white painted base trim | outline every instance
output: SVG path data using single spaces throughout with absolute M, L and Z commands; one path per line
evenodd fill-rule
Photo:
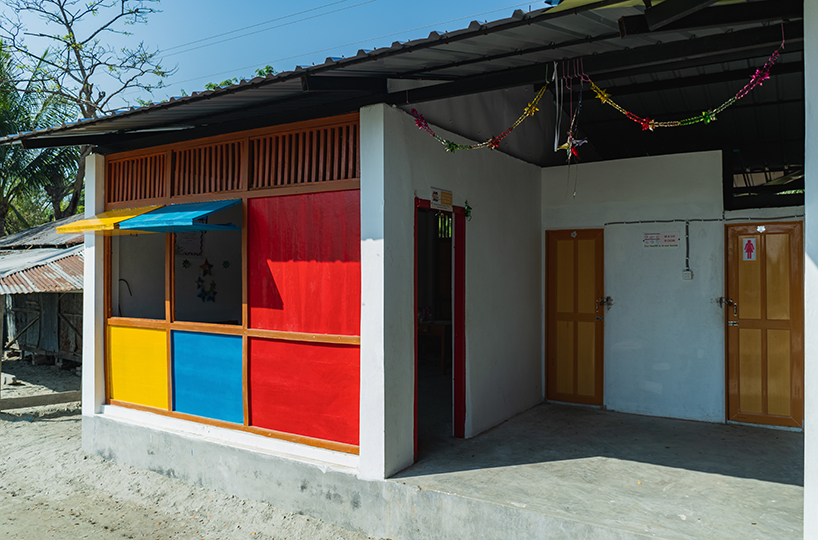
M 325 449 L 308 446 L 245 432 L 193 422 L 111 405 L 103 405 L 101 415 L 109 419 L 171 433 L 195 437 L 210 442 L 310 464 L 324 469 L 329 469 L 351 474 L 358 474 L 359 456 Z

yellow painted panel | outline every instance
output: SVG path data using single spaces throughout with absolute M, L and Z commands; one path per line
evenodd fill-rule
M 594 313 L 596 308 L 595 303 L 597 299 L 595 284 L 596 263 L 595 258 L 595 242 L 592 238 L 591 240 L 581 240 L 577 241 L 578 259 L 577 279 L 578 283 L 578 313 Z
M 739 411 L 745 413 L 762 414 L 762 338 L 761 329 L 739 329 Z
M 743 246 L 745 238 L 755 238 L 756 242 L 756 260 L 752 261 L 746 261 L 742 259 L 741 251 L 739 252 L 738 269 L 739 278 L 738 307 L 739 319 L 761 319 L 761 262 L 762 258 L 760 236 L 739 236 L 739 246 Z
M 765 237 L 766 281 L 767 289 L 766 293 L 767 307 L 767 318 L 773 320 L 790 320 L 790 249 L 789 234 L 770 234 Z
M 769 329 L 767 333 L 767 402 L 768 414 L 786 416 L 791 416 L 791 380 L 790 367 L 791 363 L 790 346 L 791 335 L 789 330 Z
M 578 322 L 578 327 L 577 350 L 577 394 L 587 396 L 595 396 L 595 358 L 596 348 L 595 339 L 596 335 L 595 331 L 596 324 L 591 322 Z
M 556 383 L 558 393 L 567 394 L 574 394 L 574 323 L 567 321 L 559 321 L 556 323 L 557 331 L 556 358 Z
M 146 213 L 161 207 L 162 205 L 149 206 L 134 208 L 112 210 L 98 214 L 91 218 L 77 221 L 63 226 L 57 227 L 56 231 L 59 233 L 78 233 L 93 232 L 108 235 L 119 233 L 119 223 L 126 220 Z M 132 234 L 140 231 L 127 231 L 119 234 Z
M 167 338 L 165 330 L 108 326 L 108 357 L 110 378 L 109 385 L 111 399 L 168 410 L 168 377 Z
M 557 312 L 566 313 L 574 313 L 574 242 L 570 240 L 562 240 L 557 242 L 557 260 L 556 279 L 557 299 L 556 308 Z

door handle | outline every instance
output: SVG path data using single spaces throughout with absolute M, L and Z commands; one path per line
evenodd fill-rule
M 729 298 L 723 297 L 719 297 L 718 302 L 720 307 L 729 306 L 733 307 L 734 316 L 737 316 L 738 303 Z
M 613 303 L 613 299 L 609 296 L 607 296 L 603 298 L 598 298 L 596 301 L 596 305 L 595 310 L 596 312 L 600 312 L 599 311 L 600 306 L 610 307 Z

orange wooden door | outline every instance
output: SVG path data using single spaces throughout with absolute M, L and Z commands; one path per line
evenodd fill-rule
M 599 229 L 587 230 L 547 231 L 547 399 L 551 400 L 598 405 L 602 405 L 603 393 L 603 329 L 605 310 L 603 303 L 603 231 Z
M 804 394 L 803 355 L 803 234 L 801 223 L 767 223 L 761 224 L 727 226 L 727 281 L 726 312 L 728 420 L 796 427 L 802 427 Z

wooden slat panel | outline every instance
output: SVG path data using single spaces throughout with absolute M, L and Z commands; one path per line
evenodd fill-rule
M 577 262 L 577 286 L 578 290 L 577 303 L 577 313 L 595 313 L 597 299 L 595 278 L 596 274 L 595 247 L 595 241 L 592 239 L 577 240 L 578 261 Z
M 767 333 L 767 413 L 773 415 L 790 416 L 792 399 L 791 392 L 791 350 L 790 346 L 791 334 L 790 330 L 781 330 L 769 329 Z
M 596 352 L 595 348 L 596 334 L 596 324 L 591 322 L 578 322 L 577 351 L 577 394 L 587 396 L 594 396 L 596 392 Z
M 742 413 L 762 414 L 762 331 L 758 329 L 739 329 L 739 391 L 740 397 L 739 408 Z
M 215 193 L 238 190 L 241 186 L 241 166 L 244 141 L 232 141 L 223 144 L 191 148 L 175 151 L 173 158 L 178 164 L 172 171 L 173 175 L 172 182 L 174 188 L 172 196 L 178 196 Z
M 331 128 L 319 128 L 288 133 L 282 133 L 251 139 L 254 153 L 250 184 L 251 190 L 272 186 L 290 186 L 325 181 L 339 181 L 357 178 L 360 169 L 358 143 L 358 127 L 356 122 Z
M 787 320 L 791 319 L 790 308 L 790 270 L 789 259 L 790 255 L 789 234 L 770 234 L 765 236 L 766 272 L 766 297 L 767 319 L 776 320 Z
M 557 377 L 556 386 L 557 392 L 561 394 L 574 394 L 574 323 L 569 321 L 558 321 L 556 324 L 556 373 Z
M 556 281 L 561 285 L 557 288 L 556 309 L 557 312 L 566 313 L 572 313 L 574 310 L 574 241 L 559 240 L 557 243 L 557 255 L 558 265 L 556 271 Z
M 738 260 L 738 276 L 739 280 L 738 299 L 738 312 L 741 319 L 761 319 L 762 312 L 761 299 L 761 255 L 757 252 L 756 259 L 747 261 L 743 260 Z M 760 251 L 761 247 L 760 237 L 756 236 L 740 236 L 738 245 L 743 246 L 745 238 L 755 238 L 756 242 L 756 249 Z
M 145 200 L 162 197 L 164 193 L 164 178 L 165 154 L 152 154 L 123 160 L 109 162 L 107 167 L 106 192 L 106 202 L 110 203 Z

